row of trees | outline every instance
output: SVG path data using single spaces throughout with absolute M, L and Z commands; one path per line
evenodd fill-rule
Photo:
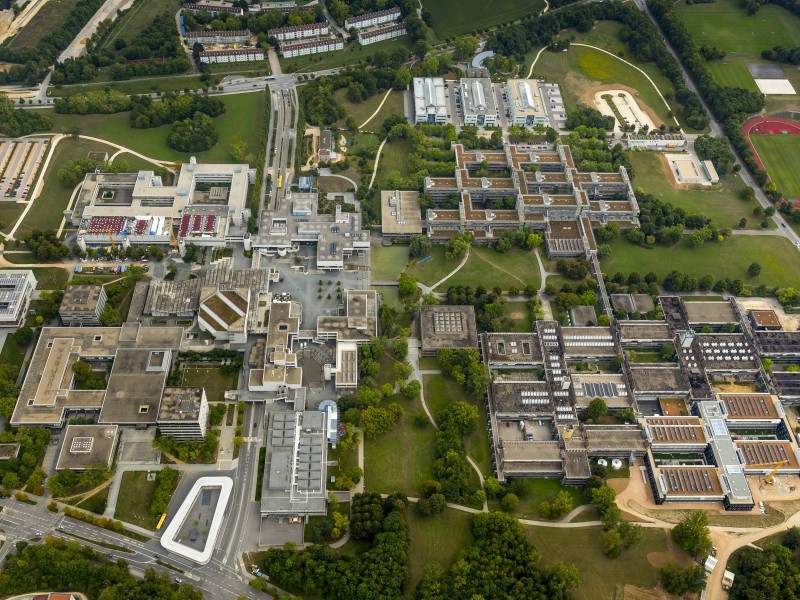
M 34 492 L 33 487 L 42 486 L 43 476 L 37 475 L 37 466 L 41 461 L 50 438 L 49 431 L 41 428 L 10 428 L 0 433 L 0 443 L 15 444 L 20 444 L 20 449 L 16 456 L 0 462 L 0 478 L 5 489 L 14 489 L 30 482 L 31 486 L 30 492 Z M 13 380 L 9 380 L 4 377 L 0 384 L 5 407 L 11 407 L 4 399 L 12 399 L 16 396 L 18 388 L 13 385 Z M 34 490 L 40 495 L 42 490 Z
M 5 93 L 0 93 L 0 134 L 12 137 L 21 137 L 39 131 L 47 131 L 52 129 L 53 123 L 52 119 L 48 116 L 40 111 L 30 110 L 24 110 L 20 108 L 15 108 L 12 100 L 8 98 Z M 0 80 L 2 77 L 2 73 L 0 73 Z

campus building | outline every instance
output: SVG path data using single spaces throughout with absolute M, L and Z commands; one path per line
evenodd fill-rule
M 420 213 L 419 192 L 415 191 L 389 190 L 381 190 L 381 229 L 384 239 L 408 240 L 412 236 L 423 232 L 423 221 Z
M 669 150 L 683 150 L 686 146 L 686 139 L 682 134 L 666 133 L 661 133 L 656 132 L 652 133 L 644 134 L 639 133 L 635 134 L 631 133 L 626 134 L 627 140 L 628 149 L 641 149 L 658 151 Z
M 264 50 L 260 48 L 240 48 L 238 49 L 210 50 L 200 52 L 200 62 L 206 64 L 212 64 L 259 61 L 263 61 L 265 57 Z
M 107 468 L 111 467 L 119 436 L 119 429 L 118 425 L 71 424 L 66 427 L 63 436 L 63 440 L 56 464 L 56 471 L 67 469 L 75 471 L 83 471 L 97 465 L 103 465 Z
M 107 296 L 104 286 L 100 285 L 70 285 L 65 288 L 64 295 L 59 310 L 59 315 L 64 325 L 73 327 L 78 326 L 100 326 L 100 316 L 105 308 Z
M 77 243 L 83 251 L 88 246 L 118 244 L 126 248 L 132 245 L 174 245 L 182 251 L 187 242 L 202 246 L 223 246 L 235 243 L 242 243 L 248 238 L 247 223 L 250 213 L 247 201 L 249 185 L 255 179 L 255 171 L 245 164 L 198 164 L 193 156 L 188 163 L 183 164 L 172 185 L 165 185 L 161 177 L 149 170 L 126 174 L 90 173 L 86 175 L 79 191 L 74 209 L 65 211 L 65 218 L 78 230 Z
M 329 35 L 330 31 L 329 25 L 326 21 L 321 23 L 314 23 L 271 29 L 267 31 L 268 36 L 276 38 L 280 42 L 316 37 L 325 35 Z
M 31 296 L 37 285 L 37 280 L 31 270 L 0 270 L 0 327 L 20 328 L 24 323 L 29 309 Z
M 376 27 L 371 29 L 362 30 L 358 32 L 358 41 L 363 45 L 367 45 L 395 38 L 406 35 L 406 29 L 404 24 L 400 23 L 394 23 L 388 25 Z
M 345 21 L 345 29 L 362 29 L 394 21 L 398 19 L 401 15 L 401 10 L 397 7 L 393 7 L 388 9 L 348 18 Z
M 201 3 L 195 3 L 183 4 L 182 9 L 198 12 L 203 11 L 215 16 L 223 12 L 235 16 L 243 16 L 243 9 L 226 3 L 218 2 L 203 2 Z
M 343 38 L 325 38 L 311 41 L 292 44 L 281 44 L 280 51 L 285 58 L 291 58 L 326 52 L 342 50 L 344 46 Z
M 445 87 L 443 77 L 415 77 L 413 81 L 413 92 L 415 124 L 443 124 L 448 123 L 450 119 L 445 98 Z
M 538 81 L 529 79 L 512 79 L 507 81 L 506 88 L 509 110 L 509 122 L 514 125 L 529 127 L 534 127 L 538 125 L 550 126 L 550 120 L 545 107 L 541 90 Z
M 191 47 L 194 43 L 209 44 L 242 44 L 251 42 L 251 32 L 248 30 L 224 31 L 196 31 L 188 32 L 186 36 L 187 42 Z
M 498 118 L 498 111 L 492 83 L 489 78 L 462 78 L 458 88 L 461 98 L 464 124 L 491 127 L 496 125 Z
M 164 387 L 162 394 L 156 422 L 162 435 L 169 436 L 181 441 L 192 440 L 200 440 L 205 436 L 208 424 L 209 410 L 206 394 L 202 387 Z

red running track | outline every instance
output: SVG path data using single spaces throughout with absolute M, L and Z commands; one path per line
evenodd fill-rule
M 744 124 L 742 130 L 743 134 L 747 139 L 756 161 L 761 169 L 764 170 L 764 165 L 750 139 L 750 134 L 781 134 L 785 131 L 791 134 L 800 134 L 800 123 L 786 119 L 772 117 L 754 118 Z

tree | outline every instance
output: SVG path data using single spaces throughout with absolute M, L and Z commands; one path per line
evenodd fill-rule
M 455 38 L 453 43 L 454 47 L 454 58 L 461 60 L 468 58 L 476 52 L 480 40 L 475 36 L 460 36 Z
M 15 489 L 19 487 L 20 483 L 20 478 L 16 473 L 9 471 L 4 476 L 2 480 L 2 484 L 4 488 L 11 489 Z
M 589 404 L 587 408 L 587 416 L 593 420 L 595 420 L 607 414 L 608 410 L 607 404 L 605 402 L 602 398 L 594 398 Z
M 706 556 L 709 552 L 711 547 L 710 531 L 708 527 L 708 518 L 706 512 L 699 511 L 693 511 L 684 517 L 672 530 L 672 537 L 679 546 L 697 558 Z
M 701 565 L 695 565 L 684 568 L 679 567 L 675 561 L 670 560 L 659 572 L 660 580 L 665 590 L 672 594 L 683 595 L 689 592 L 699 592 L 705 585 L 705 571 Z
M 640 525 L 626 521 L 620 521 L 616 530 L 619 532 L 623 546 L 627 549 L 638 545 L 642 538 L 643 534 L 643 529 Z
M 412 258 L 418 258 L 426 256 L 429 254 L 431 247 L 430 239 L 425 235 L 420 234 L 412 236 L 409 248 L 409 256 Z
M 13 397 L 2 397 L 0 400 L 0 414 L 8 420 L 10 420 L 16 405 L 17 399 Z
M 104 327 L 117 327 L 121 326 L 122 322 L 121 318 L 118 312 L 111 306 L 106 306 L 106 307 L 100 316 L 100 321 Z
M 760 274 L 762 270 L 762 266 L 757 262 L 752 262 L 749 266 L 747 270 L 748 275 L 752 277 L 756 277 Z
M 607 486 L 603 486 L 592 490 L 590 495 L 591 497 L 591 503 L 601 514 L 605 513 L 609 506 L 614 505 L 615 501 L 616 493 L 614 489 Z
M 398 291 L 401 297 L 406 297 L 410 296 L 414 294 L 417 288 L 417 283 L 415 279 L 411 276 L 404 273 L 401 273 L 398 279 Z
M 19 346 L 26 346 L 32 341 L 33 337 L 33 331 L 30 327 L 26 326 L 22 326 L 16 330 L 13 334 L 14 339 L 15 343 Z
M 396 71 L 392 86 L 395 90 L 400 91 L 406 90 L 408 86 L 412 79 L 412 74 L 409 68 L 405 66 L 401 66 Z
M 621 552 L 622 543 L 620 535 L 616 530 L 612 529 L 612 530 L 603 531 L 599 537 L 602 551 L 608 558 L 616 558 L 620 556 Z
M 501 502 L 502 509 L 506 512 L 510 513 L 516 511 L 519 504 L 519 499 L 517 495 L 513 493 L 507 493 L 503 498 Z
M 401 386 L 401 392 L 407 399 L 412 400 L 418 397 L 421 391 L 421 383 L 416 380 L 411 380 Z M 0 406 L 2 406 L 2 399 L 0 399 Z

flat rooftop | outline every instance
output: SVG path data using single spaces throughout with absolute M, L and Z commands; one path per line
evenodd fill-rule
M 635 320 L 631 321 L 618 321 L 620 336 L 622 342 L 629 342 L 640 341 L 657 343 L 671 341 L 672 337 L 669 326 L 664 321 L 642 321 Z
M 760 465 L 772 465 L 777 466 L 775 463 L 786 461 L 784 466 L 788 468 L 796 468 L 800 467 L 800 463 L 798 462 L 797 453 L 791 442 L 783 440 L 741 441 L 736 440 L 734 443 L 744 461 L 745 466 Z
M 547 382 L 535 380 L 532 374 L 525 379 L 515 380 L 504 375 L 491 383 L 491 393 L 495 412 L 516 415 L 543 415 L 552 413 L 552 401 L 550 391 Z
M 381 227 L 383 234 L 410 235 L 422 233 L 423 223 L 421 216 L 418 191 L 384 190 L 381 193 Z
M 684 301 L 684 303 L 690 324 L 718 324 L 737 323 L 738 319 L 734 309 L 729 302 L 700 302 Z
M 637 425 L 616 426 L 612 427 L 605 426 L 583 425 L 583 434 L 586 441 L 588 452 L 594 455 L 613 452 L 640 453 L 645 451 L 645 439 L 641 428 Z
M 197 421 L 200 417 L 203 388 L 199 387 L 165 387 L 163 391 L 157 419 L 158 423 L 167 421 L 171 422 L 180 421 Z
M 718 394 L 719 399 L 725 406 L 728 414 L 726 418 L 729 420 L 755 420 L 759 419 L 770 420 L 780 419 L 778 411 L 775 404 L 775 399 L 772 395 L 763 393 L 746 394 L 730 393 Z
M 648 437 L 652 444 L 685 444 L 690 445 L 705 444 L 707 440 L 701 424 L 701 420 L 697 417 L 649 417 L 644 419 Z
M 465 306 L 435 305 L 425 305 L 420 308 L 420 318 L 423 350 L 456 349 L 477 348 L 478 344 L 474 307 L 469 305 Z
M 543 361 L 538 335 L 532 333 L 483 333 L 483 351 L 489 363 L 502 366 L 503 363 L 516 364 L 539 364 Z
M 84 470 L 98 464 L 102 464 L 107 467 L 111 465 L 118 433 L 118 425 L 68 425 L 64 433 L 62 445 L 55 470 L 69 469 Z
M 65 288 L 63 298 L 59 310 L 62 314 L 82 312 L 95 312 L 103 291 L 103 287 L 99 285 L 70 285 Z
M 675 467 L 673 466 L 656 468 L 658 487 L 665 496 L 721 496 L 723 493 L 716 468 L 708 466 L 685 466 Z
M 171 349 L 120 348 L 116 353 L 98 422 L 105 423 L 132 424 L 155 424 L 158 416 L 158 410 L 164 385 L 171 366 Z
M 775 311 L 771 310 L 753 310 L 749 313 L 758 327 L 775 327 L 780 328 L 781 324 Z
M 679 366 L 665 364 L 660 366 L 634 367 L 630 367 L 631 381 L 632 386 L 635 392 L 688 392 L 690 386 L 687 378 Z

